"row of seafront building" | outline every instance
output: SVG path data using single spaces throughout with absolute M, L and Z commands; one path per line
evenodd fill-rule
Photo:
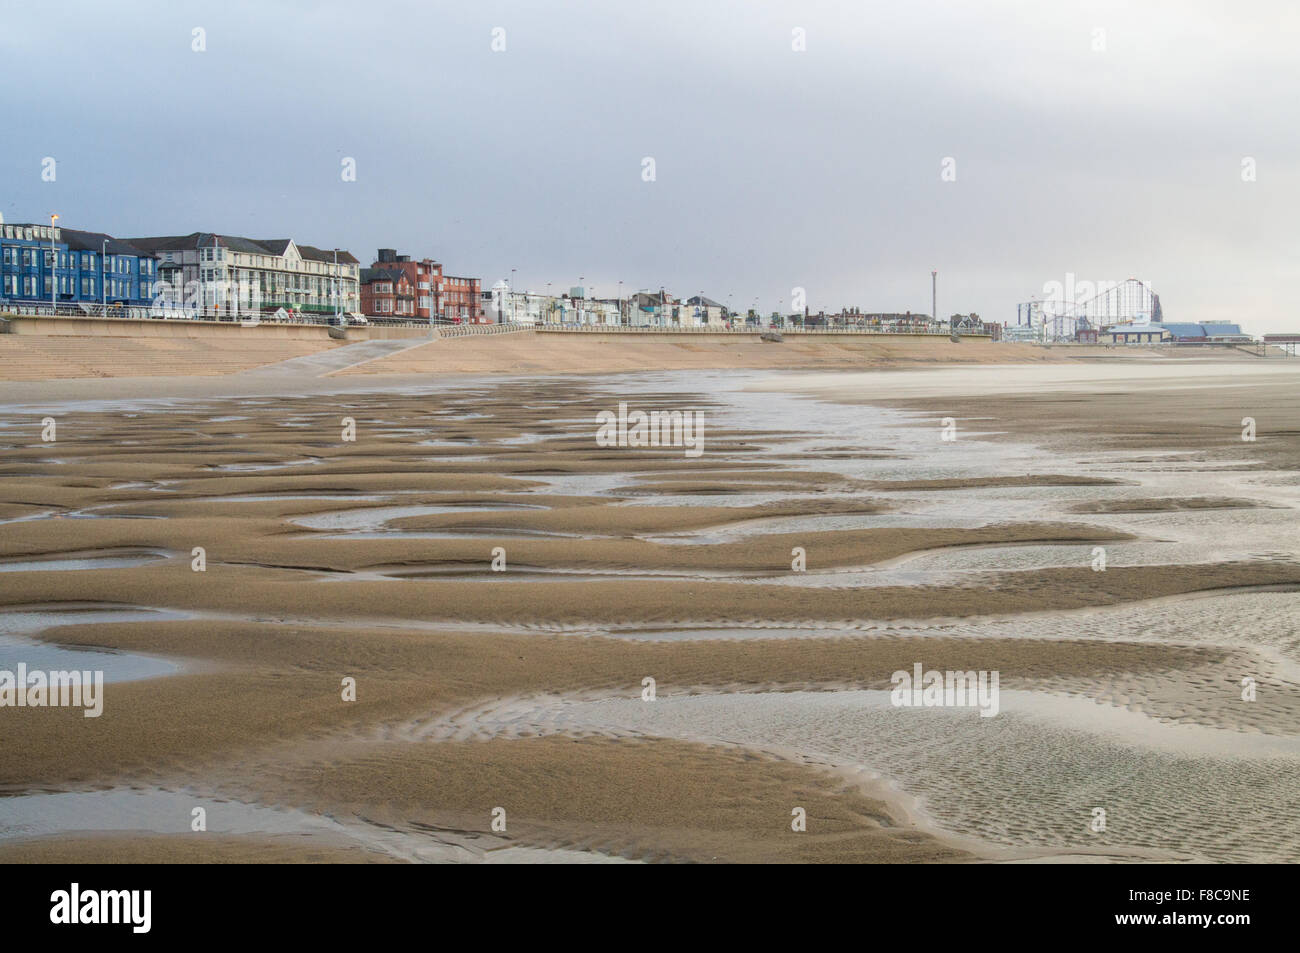
M 640 291 L 623 298 L 590 297 L 580 285 L 559 296 L 528 291 L 513 291 L 503 279 L 484 294 L 486 315 L 493 322 L 539 326 L 603 326 L 724 329 L 750 326 L 860 329 L 899 333 L 949 333 L 988 334 L 996 338 L 1001 327 L 986 324 L 976 315 L 954 315 L 936 322 L 925 313 L 867 313 L 855 308 L 832 313 L 808 311 L 790 314 L 773 312 L 765 316 L 750 308 L 743 314 L 701 294 L 681 299 L 662 289 L 657 292 Z
M 312 246 L 289 238 L 255 239 L 209 232 L 128 238 L 61 227 L 52 216 L 51 224 L 0 224 L 0 310 L 74 309 L 86 314 L 115 313 L 162 318 L 275 316 L 291 320 L 324 320 L 357 316 L 392 322 L 512 323 L 525 325 L 689 328 L 782 327 L 833 327 L 906 333 L 995 333 L 999 328 L 983 324 L 976 315 L 958 315 L 937 322 L 925 313 L 867 314 L 855 308 L 833 313 L 758 314 L 753 308 L 743 315 L 701 294 L 681 299 L 663 289 L 610 298 L 590 297 L 582 286 L 560 295 L 515 291 L 503 279 L 485 293 L 478 278 L 451 276 L 432 258 L 415 259 L 384 247 L 367 269 L 347 250 Z
M 301 319 L 363 314 L 368 303 L 376 315 L 410 320 L 485 321 L 480 279 L 444 275 L 441 264 L 427 259 L 415 264 L 382 251 L 373 269 L 362 269 L 358 260 L 346 250 L 320 248 L 288 239 L 256 239 L 197 231 L 186 235 L 127 238 L 61 227 L 53 216 L 50 224 L 0 224 L 0 307 L 23 309 L 79 307 L 87 313 L 121 311 L 154 317 L 283 315 Z M 410 264 L 413 306 L 402 312 L 383 312 L 379 295 L 363 295 L 363 271 L 370 284 L 382 287 L 384 278 Z

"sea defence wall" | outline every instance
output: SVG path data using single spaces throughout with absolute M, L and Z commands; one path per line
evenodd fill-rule
M 235 322 L 192 320 L 163 320 L 95 317 L 43 316 L 38 317 L 0 313 L 0 333 L 26 335 L 146 338 L 240 338 L 244 340 L 286 340 L 325 341 L 330 339 L 330 327 L 325 325 L 263 322 L 255 325 L 245 325 Z M 347 328 L 347 340 L 356 341 L 405 338 L 412 339 L 429 337 L 429 329 L 425 327 L 368 326 Z
M 811 329 L 789 328 L 781 329 L 757 328 L 669 327 L 566 327 L 538 326 L 533 330 L 544 335 L 572 335 L 587 339 L 616 340 L 630 340 L 638 338 L 655 338 L 681 340 L 702 339 L 724 340 L 731 339 L 760 338 L 764 335 L 775 335 L 788 340 L 815 340 L 825 338 L 950 340 L 949 332 L 884 332 L 877 330 L 843 328 Z M 992 336 L 987 333 L 974 334 L 962 333 L 960 337 L 964 339 L 990 341 Z

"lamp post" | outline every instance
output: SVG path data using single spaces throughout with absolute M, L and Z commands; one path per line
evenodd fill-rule
M 101 307 L 102 317 L 106 317 L 106 278 L 107 274 L 106 259 L 106 247 L 108 239 L 104 239 L 101 244 Z
M 51 223 L 50 239 L 51 245 L 51 261 L 50 270 L 52 314 L 57 312 L 57 258 L 55 246 L 55 224 L 59 218 L 58 214 L 51 213 Z

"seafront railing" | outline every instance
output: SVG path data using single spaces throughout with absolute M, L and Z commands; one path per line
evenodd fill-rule
M 521 323 L 482 324 L 435 325 L 439 337 L 453 337 L 483 334 L 499 334 L 523 331 L 536 330 L 535 326 Z
M 684 334 L 745 334 L 754 335 L 775 332 L 785 335 L 826 335 L 830 334 L 950 336 L 953 332 L 945 326 L 937 329 L 914 328 L 860 327 L 802 328 L 733 327 L 697 326 L 615 326 L 593 325 L 543 325 L 530 326 L 540 333 L 577 333 Z M 961 331 L 961 336 L 976 337 L 988 336 L 988 332 L 971 332 Z
M 66 317 L 89 318 L 119 318 L 136 319 L 149 318 L 151 308 L 147 306 L 133 306 L 68 303 L 61 303 L 56 306 L 46 303 L 0 301 L 0 315 L 9 315 L 17 317 Z
M 233 313 L 227 310 L 199 309 L 162 309 L 152 306 L 101 305 L 97 303 L 61 303 L 55 306 L 48 303 L 18 302 L 0 300 L 0 316 L 40 318 L 73 318 L 93 320 L 148 320 L 178 322 L 214 322 L 252 326 L 260 324 L 303 325 L 331 325 L 335 319 L 333 313 L 287 313 L 282 317 L 272 313 Z M 428 320 L 372 318 L 367 318 L 367 324 L 389 327 L 428 328 Z
M 446 338 L 470 335 L 511 333 L 521 331 L 576 334 L 641 334 L 756 335 L 775 332 L 785 335 L 901 335 L 938 337 L 952 335 L 950 327 L 892 326 L 770 327 L 750 325 L 736 327 L 716 326 L 545 324 L 510 322 L 487 324 L 430 322 L 426 319 L 407 320 L 369 316 L 366 324 L 383 327 L 434 329 L 437 336 Z M 87 303 L 62 303 L 56 305 L 0 300 L 0 317 L 73 318 L 96 320 L 143 320 L 233 323 L 247 325 L 328 325 L 334 323 L 333 314 L 233 314 L 228 311 L 191 309 L 162 311 L 152 306 L 103 306 Z M 962 337 L 989 337 L 988 332 L 958 331 Z

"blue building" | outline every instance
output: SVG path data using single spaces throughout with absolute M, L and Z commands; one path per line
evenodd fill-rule
M 152 304 L 157 278 L 157 261 L 153 256 L 127 243 L 105 234 L 36 224 L 1 224 L 0 229 L 0 308 L 49 305 L 53 299 L 60 305 L 120 305 L 136 307 Z
M 1170 331 L 1174 341 L 1180 343 L 1246 343 L 1254 340 L 1251 336 L 1244 333 L 1238 324 L 1225 322 L 1203 322 L 1199 323 L 1165 323 L 1163 326 Z

